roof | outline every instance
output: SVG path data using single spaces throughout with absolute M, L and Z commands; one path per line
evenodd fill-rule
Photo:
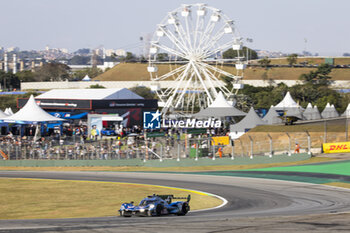
M 247 128 L 248 129 L 254 128 L 255 126 L 262 125 L 266 125 L 267 123 L 267 122 L 263 120 L 258 116 L 253 107 L 251 107 L 251 108 L 246 116 L 239 122 L 230 126 L 230 131 L 233 132 L 235 131 L 240 132 L 245 132 Z
M 227 101 L 224 96 L 220 91 L 216 99 L 210 104 L 208 108 L 202 110 L 194 115 L 196 117 L 216 117 L 235 116 L 244 116 L 247 114 L 246 113 L 237 109 L 227 102 Z
M 0 118 L 8 117 L 8 115 L 1 110 L 0 111 Z
M 21 109 L 13 115 L 2 118 L 5 122 L 19 121 L 28 122 L 38 122 L 59 121 L 63 121 L 63 119 L 57 118 L 49 114 L 36 104 L 36 103 L 34 98 L 32 94 L 29 99 L 22 109 Z
M 36 97 L 36 99 L 66 99 L 89 100 L 105 100 L 126 99 L 142 99 L 144 98 L 138 95 L 126 88 L 115 88 L 111 89 L 99 88 L 94 89 L 54 89 L 44 93 Z
M 275 106 L 276 109 L 287 108 L 300 107 L 299 104 L 296 103 L 291 96 L 290 92 L 287 92 L 283 100 Z
M 316 105 L 313 108 L 310 102 L 307 106 L 307 107 L 303 113 L 304 118 L 307 120 L 316 120 L 321 119 L 321 116 L 318 109 Z
M 328 102 L 325 108 L 322 112 L 321 114 L 322 118 L 328 118 L 339 117 L 339 114 L 335 108 L 334 105 L 330 105 Z
M 346 109 L 342 115 L 343 116 L 345 116 L 350 117 L 350 103 L 349 103 Z
M 263 120 L 267 122 L 267 124 L 271 125 L 272 124 L 279 124 L 283 122 L 282 119 L 281 119 L 279 114 L 278 114 L 273 106 L 271 106 L 268 112 L 264 117 Z
M 82 81 L 90 81 L 92 79 L 86 74 L 84 78 L 83 77 Z

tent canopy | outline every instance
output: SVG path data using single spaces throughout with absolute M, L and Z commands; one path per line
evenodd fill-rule
M 290 92 L 287 92 L 283 100 L 275 106 L 276 109 L 293 108 L 300 107 L 299 104 L 296 103 L 291 96 Z
M 199 112 L 193 115 L 196 117 L 217 117 L 236 116 L 244 116 L 247 114 L 246 113 L 237 109 L 228 103 L 224 96 L 220 91 L 216 99 L 205 109 L 203 109 Z
M 140 96 L 126 88 L 98 88 L 96 89 L 54 89 L 46 92 L 36 97 L 36 99 L 61 99 L 92 100 L 104 100 L 127 99 L 145 99 Z
M 273 106 L 271 106 L 268 112 L 264 117 L 263 120 L 267 122 L 267 124 L 271 125 L 274 124 L 279 124 L 283 122 L 282 119 L 281 119 L 279 114 L 278 114 Z
M 230 126 L 230 131 L 233 132 L 237 131 L 238 132 L 245 132 L 247 128 L 248 129 L 254 128 L 255 126 L 262 125 L 266 125 L 267 123 L 267 122 L 263 120 L 258 116 L 253 107 L 251 107 L 251 108 L 247 115 L 239 122 Z
M 307 107 L 303 113 L 304 118 L 307 120 L 316 120 L 321 119 L 321 116 L 318 109 L 316 105 L 313 108 L 310 102 L 307 106 Z
M 21 109 L 13 115 L 2 118 L 1 119 L 5 122 L 25 122 L 23 123 L 30 122 L 50 122 L 63 121 L 64 119 L 54 117 L 45 111 L 37 105 L 33 96 L 32 94 L 29 99 L 22 109 Z
M 83 77 L 82 81 L 91 81 L 91 78 L 86 74 L 84 78 Z
M 334 105 L 330 105 L 328 102 L 325 108 L 322 112 L 321 114 L 322 118 L 328 118 L 339 117 L 339 114 L 335 108 Z

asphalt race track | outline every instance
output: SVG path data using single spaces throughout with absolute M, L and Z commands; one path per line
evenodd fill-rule
M 215 194 L 224 198 L 229 202 L 224 206 L 217 209 L 195 212 L 191 212 L 184 216 L 141 217 L 125 218 L 117 216 L 117 210 L 120 206 L 116 206 L 116 216 L 100 218 L 21 220 L 0 220 L 0 232 L 131 232 L 272 232 L 350 232 L 350 190 L 314 184 L 252 178 L 200 175 L 153 173 L 86 172 L 34 172 L 0 171 L 0 177 L 42 178 L 51 179 L 84 180 L 141 183 L 170 186 L 198 190 Z

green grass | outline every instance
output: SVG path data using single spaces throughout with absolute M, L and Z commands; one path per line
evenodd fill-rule
M 222 201 L 215 197 L 180 189 L 170 189 L 165 187 L 139 184 L 133 184 L 109 182 L 85 181 L 48 180 L 34 179 L 14 179 L 0 178 L 0 188 L 2 197 L 0 200 L 0 219 L 28 219 L 51 218 L 65 218 L 94 217 L 113 216 L 118 215 L 118 210 L 123 202 L 135 201 L 137 203 L 146 196 L 154 193 L 161 194 L 173 194 L 177 196 L 186 196 L 190 193 L 192 197 L 190 204 L 192 210 L 199 209 L 208 208 L 220 205 Z
M 343 175 L 350 176 L 350 161 L 346 161 L 344 162 L 328 163 L 322 164 L 308 165 L 298 166 L 278 167 L 274 167 L 258 169 L 253 169 L 251 170 L 262 171 L 278 171 L 299 172 L 304 172 L 319 173 L 330 174 Z

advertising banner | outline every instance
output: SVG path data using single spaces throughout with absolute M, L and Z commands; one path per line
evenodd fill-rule
M 230 143 L 229 136 L 221 136 L 219 137 L 212 137 L 212 144 L 215 145 L 229 145 Z
M 350 142 L 340 142 L 336 143 L 324 143 L 323 146 L 323 152 L 326 153 L 343 153 L 350 152 Z

